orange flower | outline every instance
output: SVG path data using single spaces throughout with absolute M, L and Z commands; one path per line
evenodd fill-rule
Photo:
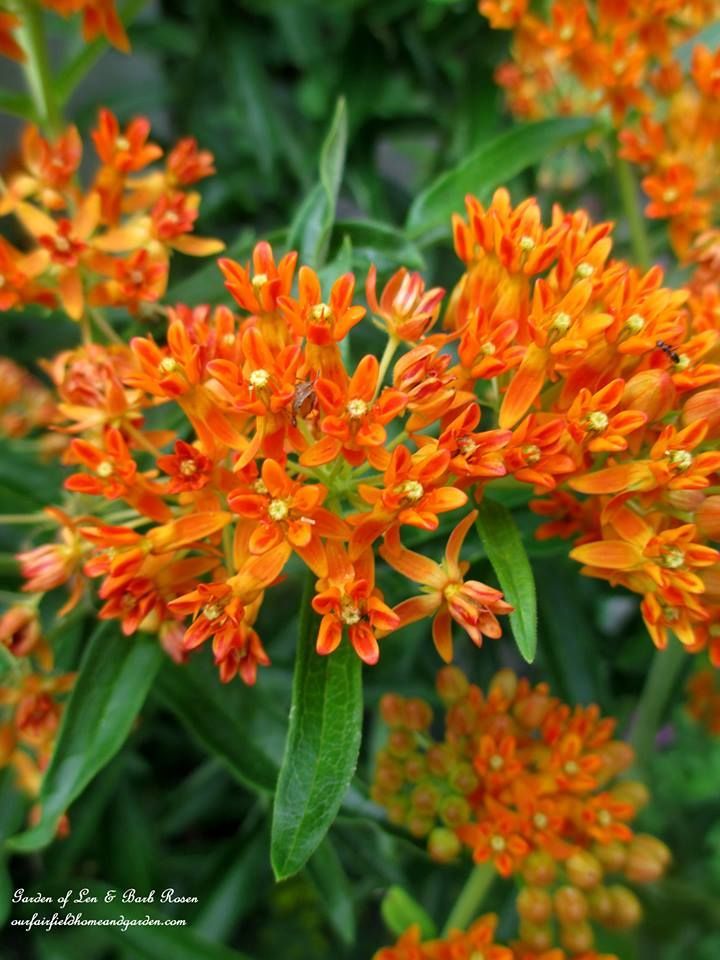
M 401 268 L 393 275 L 384 288 L 379 303 L 376 294 L 377 271 L 373 264 L 369 271 L 366 283 L 366 296 L 371 312 L 383 323 L 383 327 L 390 337 L 412 342 L 421 339 L 435 324 L 445 292 L 441 287 L 425 291 L 425 282 L 419 273 L 409 273 L 406 268 Z
M 477 581 L 462 579 L 470 566 L 467 562 L 460 562 L 459 555 L 464 539 L 477 516 L 477 511 L 471 511 L 455 528 L 449 537 L 442 565 L 403 547 L 400 541 L 397 526 L 390 529 L 380 550 L 381 556 L 395 569 L 413 581 L 423 584 L 427 590 L 425 594 L 404 601 L 394 608 L 401 627 L 433 615 L 432 631 L 435 647 L 443 660 L 449 663 L 453 656 L 452 620 L 463 628 L 477 646 L 482 644 L 483 635 L 498 639 L 502 632 L 495 615 L 509 613 L 514 608 L 502 599 L 502 592 Z

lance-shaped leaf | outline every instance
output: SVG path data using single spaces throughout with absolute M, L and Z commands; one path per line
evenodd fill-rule
M 528 663 L 533 662 L 537 646 L 537 607 L 534 577 L 520 534 L 511 514 L 503 505 L 486 497 L 480 505 L 476 525 L 488 557 L 497 576 L 506 600 L 514 606 L 514 612 L 510 614 L 510 622 L 514 637 L 521 654 Z
M 350 644 L 344 643 L 330 656 L 319 656 L 315 650 L 316 619 L 310 607 L 312 581 L 303 596 L 288 735 L 274 803 L 271 842 L 271 862 L 277 879 L 282 880 L 298 872 L 318 847 L 336 816 L 356 767 L 361 739 L 362 717 L 361 663 Z
M 451 226 L 451 215 L 464 211 L 464 199 L 467 194 L 477 195 L 481 200 L 487 200 L 494 189 L 508 182 L 524 170 L 537 163 L 547 155 L 570 143 L 581 141 L 599 127 L 596 119 L 563 117 L 522 125 L 484 144 L 454 168 L 440 175 L 414 200 L 408 215 L 406 229 L 411 238 L 424 241 L 438 234 L 448 234 Z
M 73 691 L 66 705 L 52 758 L 43 780 L 40 796 L 41 816 L 36 826 L 7 841 L 7 846 L 14 851 L 25 852 L 41 849 L 52 841 L 60 817 L 94 777 L 120 749 L 131 730 L 165 654 L 155 639 L 130 639 L 121 635 L 117 624 L 105 623 L 96 630 L 87 647 Z
M 328 134 L 321 148 L 319 170 L 319 182 L 314 186 L 301 205 L 289 230 L 288 248 L 299 250 L 301 262 L 317 267 L 322 266 L 326 258 L 335 217 L 336 205 L 344 168 L 347 139 L 347 112 L 344 98 L 339 98 Z
M 410 927 L 417 924 L 420 928 L 424 940 L 431 939 L 437 935 L 437 929 L 432 919 L 420 904 L 405 890 L 401 886 L 393 885 L 386 893 L 381 903 L 381 914 L 388 929 L 396 936 L 400 936 Z

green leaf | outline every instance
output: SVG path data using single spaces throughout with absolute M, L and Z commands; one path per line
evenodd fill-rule
M 302 603 L 288 735 L 274 804 L 271 840 L 271 860 L 276 879 L 282 880 L 298 872 L 320 844 L 336 815 L 356 768 L 361 738 L 362 718 L 361 663 L 350 644 L 345 642 L 330 656 L 321 656 L 316 653 L 314 644 L 316 621 L 310 605 L 312 581 L 309 577 Z
M 432 919 L 420 904 L 401 887 L 396 885 L 391 887 L 385 895 L 381 903 L 381 915 L 387 927 L 394 935 L 399 936 L 411 926 L 415 924 L 419 925 L 423 940 L 431 939 L 437 935 L 437 929 Z
M 14 851 L 25 852 L 41 849 L 53 840 L 58 820 L 94 777 L 119 750 L 127 737 L 165 655 L 155 639 L 129 639 L 119 634 L 118 625 L 105 623 L 97 629 L 90 641 L 82 661 L 78 678 L 66 706 L 52 758 L 43 780 L 40 797 L 42 815 L 37 825 L 9 840 L 6 845 Z
M 700 45 L 707 47 L 711 52 L 715 52 L 720 46 L 720 22 L 715 22 L 711 23 L 698 33 L 684 43 L 680 45 L 673 51 L 673 55 L 678 61 L 686 72 L 691 66 L 693 50 Z
M 321 902 L 330 924 L 343 943 L 350 945 L 354 943 L 356 935 L 356 925 L 350 884 L 337 853 L 329 838 L 326 837 L 307 863 L 307 873 L 320 895 Z
M 337 200 L 343 174 L 347 142 L 347 111 L 344 98 L 340 98 L 328 133 L 320 151 L 319 180 L 302 203 L 289 230 L 288 248 L 299 250 L 301 261 L 315 267 L 321 266 L 326 259 L 335 215 Z
M 232 775 L 251 790 L 268 793 L 274 792 L 278 772 L 274 762 L 249 740 L 243 728 L 242 718 L 233 717 L 220 700 L 218 690 L 219 682 L 214 676 L 212 685 L 206 684 L 193 668 L 193 664 L 177 665 L 167 661 L 159 675 L 156 691 L 165 706 L 175 714 L 193 736 L 209 751 L 215 754 Z
M 422 270 L 426 266 L 422 253 L 416 244 L 407 238 L 403 231 L 389 224 L 373 220 L 338 220 L 333 230 L 333 241 L 338 237 L 349 238 L 353 251 L 353 264 L 356 269 L 367 270 L 371 264 L 375 264 L 379 273 L 387 273 L 395 270 L 401 266 L 416 270 Z
M 514 637 L 520 653 L 529 664 L 534 661 L 537 645 L 537 604 L 533 573 L 517 527 L 510 512 L 500 503 L 486 497 L 481 503 L 476 525 L 488 557 L 497 576 L 506 599 L 515 608 L 509 617 Z
M 13 891 L 12 880 L 9 872 L 7 859 L 4 854 L 0 854 L 0 930 L 4 927 L 8 919 L 10 912 L 11 900 Z
M 582 118 L 555 118 L 521 126 L 499 136 L 468 156 L 456 167 L 442 174 L 415 199 L 408 214 L 406 228 L 410 238 L 425 241 L 439 234 L 447 235 L 451 228 L 451 215 L 464 211 L 464 199 L 467 194 L 477 195 L 481 200 L 487 200 L 494 189 L 508 182 L 515 176 L 565 145 L 582 140 L 598 129 L 598 119 Z

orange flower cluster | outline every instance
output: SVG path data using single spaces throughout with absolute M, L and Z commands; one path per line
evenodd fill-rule
M 488 914 L 477 919 L 466 932 L 453 930 L 447 938 L 422 942 L 419 926 L 410 927 L 400 938 L 394 946 L 381 949 L 374 955 L 374 960 L 470 960 L 474 957 L 481 957 L 485 960 L 513 960 L 514 954 L 512 949 L 494 943 L 497 920 L 496 915 Z
M 506 92 L 513 113 L 528 118 L 568 114 L 581 115 L 609 111 L 623 145 L 620 155 L 647 170 L 643 187 L 650 200 L 645 213 L 652 218 L 669 218 L 672 244 L 680 256 L 688 256 L 692 244 L 717 220 L 719 91 L 717 76 L 720 54 L 698 44 L 694 49 L 689 69 L 678 55 L 678 47 L 720 16 L 718 0 L 648 0 L 642 3 L 613 0 L 579 3 L 574 0 L 554 0 L 544 17 L 529 9 L 528 0 L 480 0 L 479 9 L 495 28 L 513 30 L 512 60 L 499 68 L 495 77 Z
M 378 661 L 380 639 L 412 621 L 432 617 L 435 648 L 450 661 L 455 623 L 477 644 L 501 633 L 497 617 L 511 611 L 499 590 L 470 578 L 459 552 L 476 516 L 470 508 L 450 535 L 442 565 L 403 546 L 403 527 L 434 532 L 442 515 L 464 507 L 494 482 L 527 484 L 541 497 L 533 507 L 547 519 L 539 535 L 577 536 L 574 555 L 589 572 L 642 594 L 645 620 L 659 647 L 671 628 L 690 649 L 718 649 L 718 552 L 704 542 L 717 535 L 717 497 L 704 492 L 717 478 L 720 454 L 710 449 L 717 439 L 718 324 L 711 304 L 684 306 L 688 294 L 664 289 L 659 267 L 643 275 L 622 262 L 611 261 L 610 224 L 592 225 L 586 214 L 554 211 L 550 227 L 544 227 L 536 200 L 513 207 L 502 189 L 487 210 L 468 197 L 468 222 L 455 218 L 455 248 L 467 267 L 445 312 L 445 332 L 434 332 L 444 291 L 427 289 L 421 277 L 401 268 L 377 298 L 375 271 L 368 276 L 367 302 L 389 338 L 381 361 L 369 353 L 351 367 L 341 346 L 366 309 L 355 302 L 355 277 L 345 273 L 324 296 L 318 276 L 291 252 L 277 261 L 267 243 L 257 244 L 251 265 L 220 260 L 228 289 L 241 309 L 178 306 L 169 312 L 166 343 L 139 336 L 129 346 L 89 344 L 59 356 L 47 367 L 59 393 L 59 428 L 72 436 L 64 461 L 76 469 L 65 487 L 83 500 L 70 500 L 59 514 L 63 542 L 26 552 L 27 590 L 45 590 L 69 580 L 77 597 L 87 577 L 101 577 L 102 618 L 119 618 L 126 633 L 154 629 L 177 656 L 211 639 L 222 677 L 254 680 L 256 667 L 269 661 L 254 626 L 266 590 L 276 583 L 293 553 L 316 575 L 314 610 L 321 616 L 317 652 L 329 655 L 346 637 L 366 664 Z M 391 609 L 375 580 L 376 555 L 424 590 Z M 148 217 L 117 229 L 146 243 Z M 99 506 L 87 517 L 88 496 Z
M 716 671 L 703 669 L 695 673 L 691 678 L 687 686 L 688 699 L 686 705 L 687 712 L 711 733 L 716 735 L 720 734 L 720 687 L 718 683 Z
M 0 356 L 0 435 L 13 438 L 23 437 L 37 428 L 47 428 L 56 415 L 56 403 L 51 391 L 36 378 L 9 358 Z
M 82 14 L 82 31 L 84 40 L 89 43 L 102 35 L 113 45 L 127 54 L 131 48 L 124 26 L 117 12 L 115 0 L 39 0 L 42 6 L 66 18 L 78 14 Z M 7 11 L 0 7 L 0 54 L 21 63 L 26 60 L 25 50 L 15 37 L 22 24 L 22 17 L 17 13 Z
M 0 196 L 0 215 L 14 214 L 33 246 L 19 250 L 0 237 L 0 309 L 7 310 L 34 303 L 49 307 L 59 306 L 73 320 L 82 320 L 94 307 L 122 307 L 136 313 L 144 303 L 157 301 L 166 291 L 170 254 L 175 250 L 195 256 L 215 255 L 224 248 L 220 241 L 192 236 L 201 197 L 190 186 L 214 172 L 212 154 L 198 149 L 195 139 L 182 139 L 166 157 L 164 169 L 146 169 L 163 155 L 160 147 L 149 141 L 150 125 L 146 118 L 135 118 L 122 130 L 114 114 L 103 108 L 92 137 L 100 164 L 90 188 L 85 191 L 76 181 L 84 146 L 74 125 L 53 141 L 44 138 L 34 126 L 26 127 L 22 141 L 22 169 L 10 177 Z
M 52 647 L 43 639 L 37 613 L 37 605 L 31 602 L 10 607 L 0 618 L 0 657 L 3 669 L 3 679 L 0 688 L 0 769 L 8 767 L 13 770 L 18 788 L 32 798 L 38 798 L 44 770 L 50 759 L 63 708 L 62 698 L 73 686 L 75 674 L 55 674 Z M 68 818 L 62 817 L 57 831 L 62 835 L 68 831 Z M 39 817 L 40 811 L 37 803 L 30 811 L 31 822 Z
M 638 923 L 642 911 L 636 897 L 625 886 L 608 883 L 609 875 L 621 874 L 632 883 L 648 883 L 661 876 L 670 859 L 668 850 L 657 838 L 633 832 L 632 822 L 648 796 L 640 782 L 615 779 L 631 765 L 634 753 L 628 744 L 612 739 L 615 720 L 601 717 L 597 706 L 571 708 L 550 696 L 546 683 L 533 686 L 506 669 L 495 676 L 486 696 L 455 667 L 445 667 L 437 676 L 437 690 L 446 707 L 444 739 L 436 742 L 429 732 L 433 713 L 426 702 L 387 694 L 381 702 L 382 716 L 390 728 L 387 744 L 379 753 L 372 798 L 387 809 L 389 819 L 417 837 L 426 837 L 431 858 L 443 863 L 453 859 L 467 846 L 476 863 L 490 863 L 501 876 L 514 876 L 522 883 L 517 899 L 522 949 L 528 952 L 550 950 L 555 941 L 554 920 L 558 925 L 560 943 L 570 956 L 586 956 L 594 947 L 593 921 L 618 930 Z
M 506 471 L 544 496 L 531 505 L 545 520 L 537 535 L 577 538 L 571 555 L 584 565 L 583 571 L 642 594 L 643 616 L 656 646 L 663 647 L 671 629 L 690 650 L 708 647 L 720 658 L 719 552 L 708 543 L 718 539 L 720 499 L 713 490 L 720 477 L 718 386 L 720 379 L 720 325 L 714 299 L 662 288 L 662 272 L 657 265 L 644 274 L 625 263 L 611 260 L 610 224 L 592 225 L 583 212 L 567 215 L 555 208 L 550 226 L 543 226 L 538 204 L 530 198 L 513 210 L 506 191 L 500 190 L 487 210 L 472 197 L 467 200 L 468 221 L 455 219 L 455 247 L 468 269 L 451 297 L 445 324 L 458 340 L 457 386 L 478 393 L 482 403 L 498 409 L 498 424 L 505 438 L 499 451 Z

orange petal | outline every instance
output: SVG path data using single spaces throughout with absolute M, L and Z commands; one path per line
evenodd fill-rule
M 544 351 L 534 344 L 530 345 L 520 366 L 514 375 L 504 397 L 499 416 L 499 425 L 503 430 L 513 427 L 527 411 L 539 394 L 545 381 L 547 359 Z
M 618 540 L 602 540 L 582 545 L 570 551 L 570 557 L 579 562 L 589 566 L 618 570 L 628 570 L 632 569 L 642 562 L 642 554 L 639 548 L 627 542 Z
M 451 663 L 453 654 L 452 623 L 448 608 L 444 606 L 438 612 L 433 621 L 432 630 L 434 644 L 441 658 L 447 663 Z

